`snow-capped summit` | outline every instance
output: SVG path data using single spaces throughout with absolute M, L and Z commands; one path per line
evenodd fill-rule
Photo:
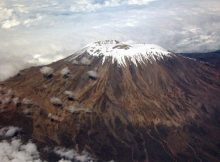
M 153 44 L 136 44 L 124 42 L 120 42 L 116 40 L 106 40 L 104 41 L 100 41 L 88 44 L 80 53 L 81 54 L 86 53 L 92 56 L 98 56 L 96 57 L 102 56 L 103 58 L 102 63 L 104 63 L 105 62 L 107 58 L 111 57 L 112 59 L 112 63 L 116 62 L 121 65 L 125 65 L 126 63 L 125 62 L 126 58 L 130 59 L 136 66 L 138 64 L 136 63 L 141 63 L 147 60 L 151 62 L 159 59 L 163 59 L 166 56 L 170 56 L 171 54 L 170 52 L 163 48 L 157 45 Z

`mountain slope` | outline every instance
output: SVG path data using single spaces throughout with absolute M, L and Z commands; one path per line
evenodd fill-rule
M 219 51 L 204 53 L 180 53 L 180 55 L 184 55 L 183 56 L 196 59 L 200 61 L 207 62 L 213 65 L 218 69 L 220 69 L 220 51 L 218 50 Z
M 90 44 L 70 57 L 51 64 L 46 67 L 34 67 L 23 71 L 16 76 L 2 83 L 2 87 L 13 90 L 14 94 L 11 98 L 17 97 L 30 99 L 32 103 L 26 104 L 22 101 L 21 106 L 12 108 L 14 113 L 28 111 L 33 128 L 32 133 L 33 138 L 44 143 L 52 143 L 76 148 L 80 151 L 85 149 L 99 159 L 106 160 L 127 161 L 147 161 L 151 162 L 168 161 L 216 161 L 220 158 L 219 145 L 216 141 L 220 141 L 219 117 L 220 95 L 220 75 L 218 71 L 203 63 L 174 54 L 160 47 L 153 45 L 131 45 L 115 41 L 104 41 Z M 0 116 L 5 116 L 3 111 Z M 11 106 L 7 105 L 5 109 Z

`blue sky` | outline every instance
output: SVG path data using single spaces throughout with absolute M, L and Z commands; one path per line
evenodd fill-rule
M 88 43 L 99 40 L 112 39 L 123 41 L 131 40 L 140 43 L 153 43 L 175 52 L 197 52 L 210 51 L 220 49 L 220 0 L 124 0 L 0 0 L 0 81 L 14 74 L 19 70 L 33 65 L 46 64 L 70 55 Z

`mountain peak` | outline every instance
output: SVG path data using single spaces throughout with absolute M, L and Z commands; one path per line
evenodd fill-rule
M 26 134 L 40 145 L 41 152 L 48 162 L 55 162 L 50 147 L 56 146 L 74 149 L 75 154 L 86 152 L 99 161 L 141 162 L 146 161 L 150 162 L 191 161 L 219 161 L 220 157 L 218 153 L 220 137 L 220 109 L 220 94 L 219 71 L 204 63 L 176 55 L 160 47 L 150 44 L 136 44 L 113 41 L 100 41 L 88 45 L 84 48 L 68 58 L 53 63 L 43 67 L 34 67 L 21 71 L 18 75 L 0 83 L 0 135 L 2 125 L 9 122 L 13 129 L 22 127 L 22 132 L 18 136 L 23 135 L 26 139 Z M 64 150 L 62 154 L 69 152 Z M 8 128 L 1 132 L 6 132 Z
M 161 59 L 166 56 L 171 56 L 171 53 L 165 49 L 157 45 L 153 44 L 133 44 L 124 42 L 120 42 L 116 40 L 107 40 L 103 41 L 99 41 L 92 43 L 88 44 L 81 52 L 81 54 L 86 53 L 90 55 L 91 56 L 99 57 L 103 57 L 102 63 L 104 63 L 105 62 L 107 58 L 111 57 L 112 59 L 112 63 L 116 62 L 120 65 L 125 65 L 126 63 L 126 58 L 130 60 L 136 65 L 138 64 L 136 63 L 141 63 L 147 61 L 151 62 L 154 61 Z

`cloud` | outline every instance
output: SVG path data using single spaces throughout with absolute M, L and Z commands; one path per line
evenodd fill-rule
M 3 22 L 1 27 L 4 29 L 9 29 L 13 27 L 17 26 L 21 23 L 19 21 L 14 18 L 10 20 L 7 20 Z
M 81 162 L 85 162 L 92 161 L 94 160 L 88 152 L 84 151 L 83 150 L 81 154 L 77 153 L 74 149 L 69 149 L 60 147 L 56 147 L 55 149 L 54 147 L 54 153 L 55 153 L 61 157 L 66 159 L 67 160 L 72 160 L 76 161 L 74 160 Z
M 5 162 L 45 162 L 47 161 L 41 159 L 40 154 L 40 153 L 37 148 L 36 144 L 30 141 L 26 142 L 24 142 L 20 139 L 14 137 L 15 133 L 16 133 L 22 129 L 14 126 L 7 126 L 9 127 L 4 127 L 0 129 L 0 135 L 1 139 L 7 138 L 7 140 L 0 140 L 0 161 Z M 50 152 L 52 151 L 53 152 L 59 156 L 60 156 L 60 160 L 57 162 L 69 162 L 73 161 L 84 162 L 92 161 L 94 160 L 88 152 L 84 151 L 80 153 L 77 152 L 73 149 L 69 149 L 61 147 L 57 147 L 53 148 L 48 147 Z
M 39 14 L 33 12 L 29 13 L 29 10 L 31 10 L 34 8 L 28 8 L 27 5 L 22 4 L 14 2 L 12 5 L 6 1 L 2 1 L 0 4 L 0 20 L 1 28 L 4 29 L 9 29 L 22 25 L 26 27 L 28 27 L 34 24 L 36 24 L 36 22 L 41 20 L 42 18 L 43 17 Z
M 57 162 L 72 162 L 70 160 L 66 160 L 62 159 Z
M 90 78 L 95 80 L 96 78 L 97 80 L 98 75 L 96 71 L 90 70 L 92 71 L 88 71 L 87 73 L 89 77 Z
M 65 76 L 69 76 L 67 75 L 71 72 L 70 71 L 68 67 L 63 68 L 61 71 L 60 70 L 61 75 Z
M 17 132 L 21 131 L 21 128 L 16 127 L 12 126 L 8 126 L 10 127 L 4 127 L 0 129 L 0 136 L 5 137 L 13 137 Z
M 39 155 L 39 153 L 35 144 L 31 142 L 29 142 L 25 144 L 22 143 L 21 140 L 17 139 L 13 139 L 10 141 L 1 141 L 0 144 L 0 157 L 1 161 L 8 162 L 41 162 Z
M 144 5 L 149 3 L 155 0 L 128 0 L 128 2 L 127 3 L 131 5 Z
M 90 1 L 86 0 L 80 0 L 82 1 L 78 1 L 73 4 L 70 8 L 71 11 L 74 12 L 91 12 L 96 10 L 102 7 L 100 4 L 92 4 Z
M 110 7 L 114 7 L 126 5 L 145 5 L 156 0 L 109 0 L 103 1 L 85 0 L 81 0 L 73 3 L 70 8 L 70 11 L 75 12 L 93 12 L 97 10 Z
M 34 18 L 29 18 L 23 21 L 23 25 L 26 25 L 24 26 L 29 27 L 42 19 L 42 16 L 40 15 L 38 15 Z
M 64 93 L 68 98 L 70 100 L 75 100 L 76 98 L 75 94 L 71 91 L 64 91 Z
M 22 4 L 14 4 L 15 9 L 19 12 L 22 13 L 29 13 L 28 7 Z
M 52 97 L 51 96 L 50 101 L 53 105 L 58 106 L 58 107 L 63 105 L 63 104 L 60 98 L 54 97 Z
M 54 71 L 53 68 L 45 66 L 46 67 L 42 67 L 40 70 L 41 73 L 47 76 L 52 75 Z
M 31 66 L 31 64 L 27 62 L 26 61 L 24 56 L 23 59 L 21 54 L 21 56 L 14 54 L 13 54 L 8 51 L 9 52 L 3 50 L 1 51 L 0 49 L 0 81 L 8 78 L 18 73 L 21 69 Z
M 11 17 L 13 12 L 13 9 L 9 9 L 1 7 L 0 8 L 0 21 L 7 19 Z
M 16 0 L 12 1 L 2 0 L 0 3 L 0 27 L 4 27 L 4 29 L 0 28 L 0 36 L 5 39 L 0 39 L 0 80 L 3 80 L 15 74 L 20 70 L 27 67 L 37 65 L 47 64 L 65 57 L 73 53 L 87 44 L 99 40 L 112 39 L 122 41 L 132 40 L 138 43 L 150 43 L 157 44 L 171 51 L 178 52 L 203 52 L 216 50 L 220 48 L 220 7 L 220 1 L 216 0 L 193 0 L 195 1 L 187 0 L 182 1 L 172 0 L 168 0 L 164 1 L 160 0 L 86 0 L 79 1 L 73 0 L 65 0 L 45 1 L 41 0 L 35 1 L 20 1 Z

